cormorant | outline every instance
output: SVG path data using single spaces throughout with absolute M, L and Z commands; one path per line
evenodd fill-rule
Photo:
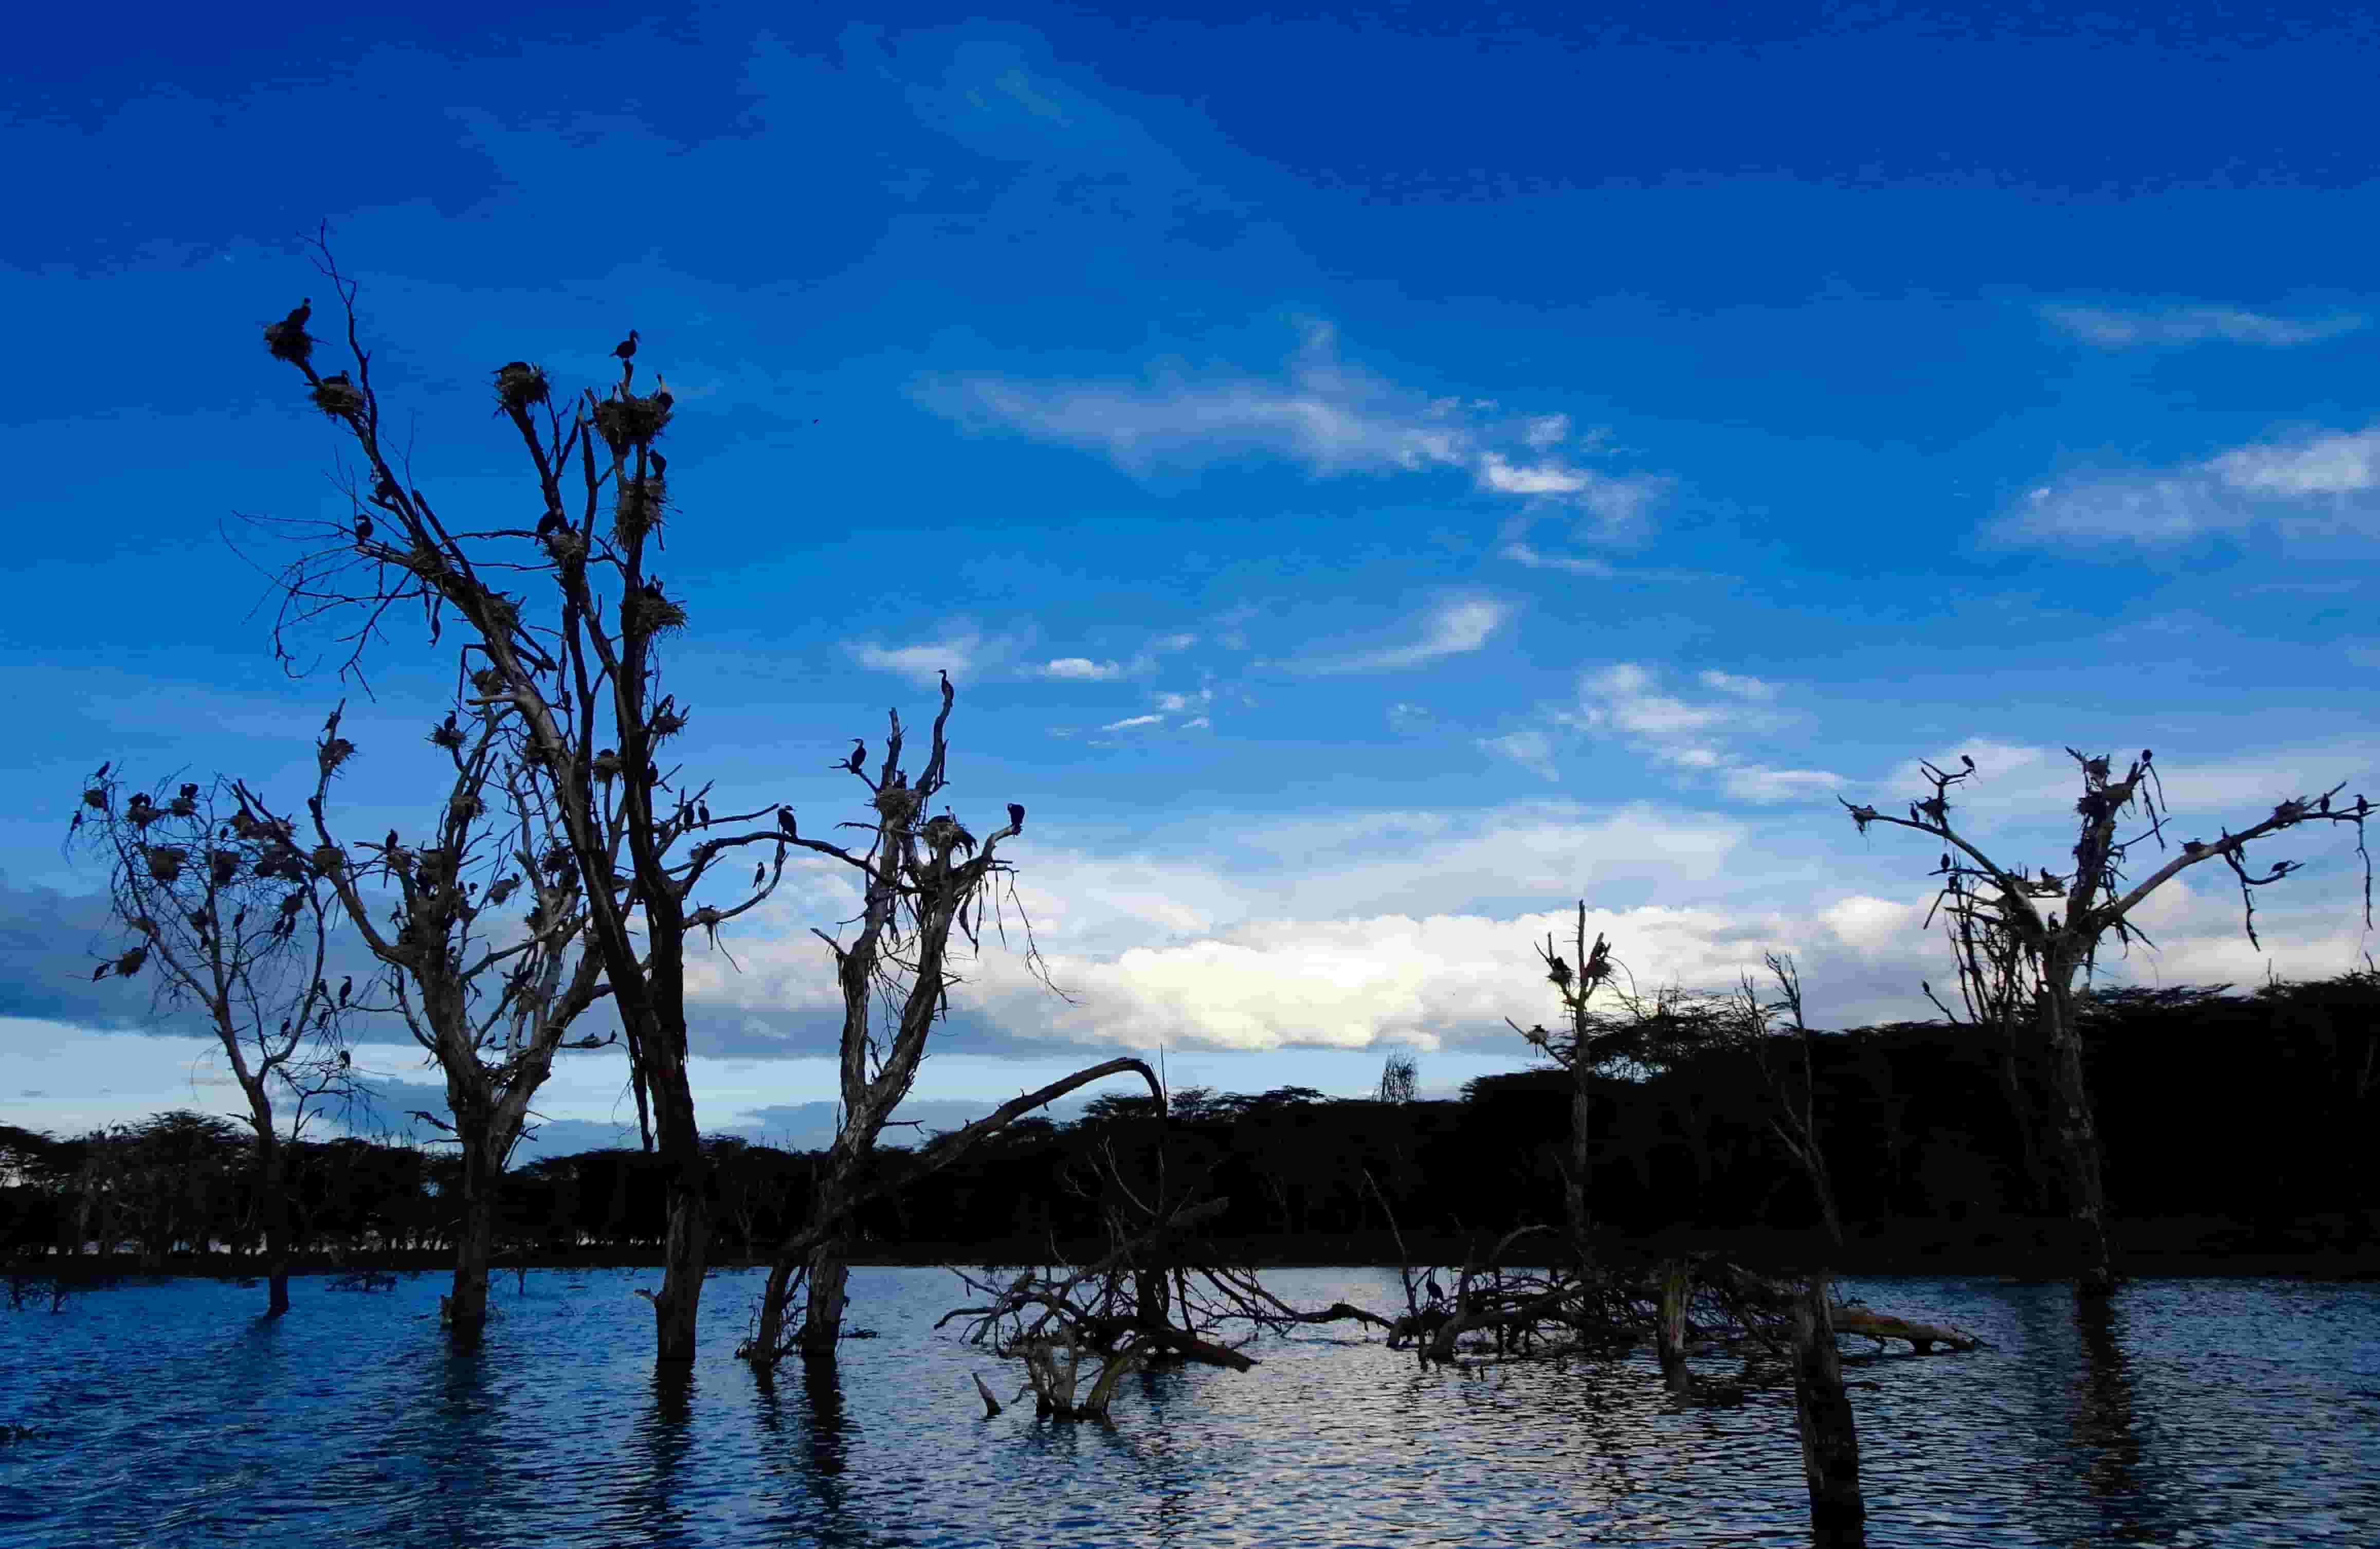
M 625 361 L 631 359 L 637 352 L 638 336 L 638 331 L 632 328 L 625 338 L 617 345 L 613 352 L 615 357 Z
M 559 511 L 548 510 L 541 517 L 536 528 L 536 537 L 541 541 L 566 526 L 565 520 Z
M 322 385 L 326 386 L 334 385 L 346 387 L 353 385 L 346 372 L 338 372 L 323 378 Z
M 711 824 L 712 819 L 706 802 L 697 802 L 696 806 L 696 812 L 699 824 L 706 828 Z
M 652 396 L 652 401 L 658 408 L 666 411 L 674 405 L 674 397 L 667 389 L 664 381 L 656 373 L 656 390 Z
M 369 541 L 374 535 L 374 525 L 368 514 L 359 512 L 357 515 L 354 527 L 355 538 L 358 543 Z
M 310 317 L 310 297 L 301 298 L 301 303 L 285 315 L 283 326 L 303 331 Z
M 338 1059 L 339 1065 L 343 1070 L 350 1068 L 352 1063 L 350 1052 L 343 1049 L 339 1051 Z
M 649 463 L 652 477 L 658 478 L 665 477 L 666 456 L 656 450 L 648 453 Z
M 843 768 L 855 774 L 861 772 L 866 755 L 866 746 L 863 739 L 855 739 L 855 747 Z
M 2153 756 L 2153 750 L 2144 747 L 2142 751 L 2141 761 L 2145 764 L 2151 761 Z
M 756 865 L 755 876 L 752 885 L 756 888 L 761 887 L 765 880 L 765 863 Z
M 1951 856 L 1946 852 L 1939 856 L 1939 869 L 1945 872 L 1949 871 L 1951 865 Z
M 352 990 L 352 974 L 344 978 L 338 993 L 338 1003 L 342 1008 L 348 1002 Z
M 798 832 L 795 815 L 789 807 L 780 805 L 776 814 L 780 829 L 788 837 L 798 838 Z
M 393 829 L 387 832 L 384 841 L 384 851 L 395 852 L 399 846 L 399 837 L 397 831 Z
M 1021 830 L 1025 817 L 1025 807 L 1020 804 L 1011 803 L 1006 805 L 1012 827 Z
M 1975 764 L 1971 755 L 1962 754 L 1961 757 L 1966 768 L 1971 771 L 1975 768 Z
M 112 759 L 103 763 L 96 771 L 94 779 L 104 779 L 112 766 Z

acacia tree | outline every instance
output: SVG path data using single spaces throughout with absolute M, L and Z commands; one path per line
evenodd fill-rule
M 2131 916 L 2142 901 L 2192 866 L 2220 859 L 2240 887 L 2248 939 L 2261 949 L 2255 926 L 2255 891 L 2300 870 L 2301 863 L 2282 859 L 2260 873 L 2246 862 L 2249 843 L 2311 822 L 2352 823 L 2365 870 L 2364 921 L 2371 925 L 2371 869 L 2363 825 L 2373 807 L 2360 793 L 2351 805 L 2338 801 L 2344 781 L 2315 796 L 2287 798 L 2237 834 L 2222 827 L 2216 841 L 2188 839 L 2144 877 L 2128 886 L 2124 864 L 2144 840 L 2167 851 L 2166 829 L 2172 821 L 2147 748 L 2118 778 L 2109 755 L 2089 756 L 2070 746 L 2082 786 L 2073 810 L 2081 821 L 2070 872 L 2004 865 L 1950 823 L 1950 793 L 1978 773 L 1970 756 L 1955 772 L 1920 762 L 1933 793 L 1909 804 L 1906 818 L 1840 800 L 1861 832 L 1876 822 L 1921 831 L 1943 842 L 1937 906 L 2015 950 L 2017 970 L 2010 980 L 2029 992 L 2035 1043 L 2046 1054 L 2053 1095 L 2056 1138 L 2066 1177 L 2068 1207 L 2076 1228 L 2077 1289 L 2102 1295 L 2116 1284 L 2099 1140 L 2084 1073 L 2078 998 L 2106 939 L 2154 946 Z M 2127 837 L 2118 828 L 2130 817 L 2143 825 Z
M 833 955 L 844 1006 L 839 1046 L 841 1118 L 835 1140 L 820 1169 L 808 1223 L 780 1246 L 757 1310 L 755 1332 L 740 1352 L 765 1370 L 796 1348 L 806 1358 L 832 1359 L 840 1335 L 853 1222 L 858 1205 L 892 1186 L 875 1163 L 877 1139 L 914 1082 L 930 1035 L 960 978 L 950 944 L 953 930 L 978 950 L 985 906 L 1011 865 L 997 857 L 998 846 L 1023 831 L 1025 808 L 1008 804 L 1008 823 L 979 841 L 949 810 L 929 814 L 929 803 L 948 785 L 947 726 L 955 693 L 945 673 L 925 760 L 914 781 L 903 763 L 905 732 L 894 711 L 877 773 L 868 773 L 863 740 L 843 766 L 867 788 L 874 821 L 856 824 L 869 835 L 864 852 L 800 833 L 790 812 L 781 819 L 787 842 L 832 858 L 859 875 L 863 903 L 848 942 L 816 930 Z M 903 1181 L 946 1166 L 1021 1115 L 1109 1074 L 1138 1073 L 1161 1108 L 1164 1095 L 1155 1073 L 1138 1059 L 1119 1059 L 1076 1071 L 925 1146 L 897 1175 Z M 798 1336 L 787 1340 L 795 1295 L 805 1294 Z
M 152 1004 L 197 1012 L 221 1047 L 243 1095 L 253 1144 L 265 1251 L 269 1317 L 287 1312 L 292 1151 L 322 1102 L 352 1092 L 351 1061 L 343 1046 L 344 1005 L 325 982 L 334 901 L 288 825 L 257 809 L 227 780 L 128 792 L 111 759 L 88 781 L 68 835 L 108 866 L 110 912 L 124 933 L 116 950 L 99 959 L 91 978 L 152 976 Z
M 317 239 L 317 266 L 341 309 L 346 370 L 318 372 L 310 300 L 263 330 L 267 350 L 303 376 L 308 394 L 361 461 L 343 484 L 351 514 L 337 520 L 278 519 L 262 525 L 301 551 L 278 572 L 283 601 L 273 637 L 286 661 L 295 631 L 343 622 L 341 674 L 359 673 L 365 650 L 394 610 L 419 605 L 434 648 L 450 621 L 462 625 L 468 707 L 506 722 L 520 740 L 519 778 L 560 832 L 581 888 L 588 929 L 620 1019 L 647 1144 L 668 1164 L 663 1288 L 653 1299 L 658 1360 L 690 1361 L 709 1246 L 708 1158 L 700 1142 L 689 1074 L 685 983 L 687 935 L 716 928 L 768 899 L 783 873 L 784 834 L 758 825 L 773 808 L 712 817 L 703 785 L 662 762 L 689 713 L 663 690 L 659 645 L 688 620 L 651 569 L 664 521 L 674 517 L 659 442 L 671 423 L 674 398 L 657 373 L 649 393 L 635 392 L 636 332 L 613 348 L 621 374 L 610 391 L 558 400 L 543 368 L 518 359 L 493 371 L 496 408 L 516 436 L 539 499 L 533 526 L 466 526 L 441 514 L 387 437 L 385 414 L 356 311 L 357 286 Z M 712 872 L 749 845 L 764 857 L 749 886 L 732 886 Z M 527 581 L 527 595 L 499 588 Z
M 418 1114 L 450 1135 L 460 1152 L 454 1226 L 457 1265 L 444 1313 L 458 1340 L 475 1341 L 484 1326 L 498 1182 L 573 1021 L 610 992 L 601 980 L 601 956 L 588 938 L 584 881 L 551 809 L 549 787 L 528 777 L 530 743 L 519 720 L 489 704 L 461 705 L 428 734 L 453 769 L 424 841 L 407 846 L 394 828 L 380 842 L 341 843 L 325 810 L 332 782 L 356 750 L 338 732 L 344 708 L 332 713 L 317 744 L 318 780 L 306 802 L 315 845 L 310 857 L 381 969 L 391 998 L 413 1036 L 442 1069 L 453 1122 Z M 524 885 L 529 909 L 517 925 L 504 910 Z M 616 846 L 616 812 L 607 805 L 603 817 Z M 394 890 L 384 927 L 374 914 Z M 243 799 L 261 812 L 263 801 L 243 788 Z M 575 1047 L 600 1047 L 607 1041 L 589 1036 Z

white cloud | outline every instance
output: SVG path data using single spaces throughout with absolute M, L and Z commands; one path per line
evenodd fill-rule
M 1147 714 L 1123 719 L 1102 725 L 1101 730 L 1111 732 L 1162 724 L 1165 720 L 1165 716 L 1155 714 Z
M 1193 694 L 1161 692 L 1153 696 L 1158 709 L 1171 713 L 1179 713 L 1186 711 L 1202 711 L 1211 705 L 1215 693 L 1210 687 Z
M 991 677 L 1005 670 L 1019 649 L 1019 641 L 1010 636 L 988 636 L 978 628 L 961 624 L 941 640 L 912 646 L 886 647 L 872 641 L 846 642 L 845 649 L 864 668 L 897 674 L 919 686 L 935 687 L 943 670 L 959 679 Z
M 1369 650 L 1301 658 L 1283 664 L 1293 670 L 1310 674 L 1328 675 L 1384 672 L 1416 666 L 1482 648 L 1515 610 L 1509 604 L 1482 598 L 1444 602 L 1428 611 L 1418 623 L 1419 638 L 1406 644 Z
M 1053 659 L 1039 668 L 1039 674 L 1050 679 L 1066 681 L 1111 681 L 1123 676 L 1124 669 L 1113 660 L 1099 661 L 1079 657 Z
M 2107 349 L 2219 342 L 2267 346 L 2292 346 L 2319 342 L 2362 329 L 2368 321 L 2360 315 L 2341 314 L 2309 321 L 2280 318 L 2235 308 L 2200 306 L 2152 310 L 2131 310 L 2083 306 L 2051 305 L 2040 309 L 2043 318 L 2084 342 Z
M 2322 432 L 2233 448 L 2182 468 L 2141 473 L 2088 475 L 2036 489 L 1985 529 L 1985 538 L 2005 543 L 2119 542 L 2144 545 L 2179 542 L 2208 533 L 2237 532 L 2265 519 L 2303 528 L 2370 533 L 2380 531 L 2380 502 L 2368 498 L 2380 489 L 2380 426 L 2358 431 Z
M 1487 751 L 1511 760 L 1550 782 L 1560 779 L 1551 737 L 1543 730 L 1527 728 L 1498 737 L 1476 739 L 1476 745 Z
M 1581 510 L 1608 536 L 1642 524 L 1670 491 L 1671 480 L 1649 475 L 1617 475 L 1548 459 L 1546 454 L 1571 436 L 1570 420 L 1560 414 L 1501 418 L 1494 399 L 1423 395 L 1342 361 L 1333 329 L 1314 323 L 1281 377 L 1166 369 L 1144 384 L 1105 381 L 1045 384 L 990 375 L 922 379 L 914 393 L 926 406 L 963 421 L 1004 426 L 1038 437 L 1097 450 L 1131 473 L 1145 474 L 1165 466 L 1195 466 L 1249 450 L 1284 456 L 1320 476 L 1465 471 L 1479 490 Z
M 1705 670 L 1697 675 L 1699 682 L 1706 687 L 1746 699 L 1763 701 L 1772 700 L 1776 696 L 1775 686 L 1755 677 L 1737 675 L 1716 670 Z

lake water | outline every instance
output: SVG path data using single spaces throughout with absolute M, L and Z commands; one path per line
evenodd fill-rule
M 43 1433 L 0 1447 L 0 1545 L 589 1546 L 698 1545 L 1712 1545 L 1806 1543 L 1806 1507 L 1789 1394 L 1757 1394 L 1735 1410 L 1673 1408 L 1648 1358 L 1422 1373 L 1408 1356 L 1331 1330 L 1263 1342 L 1255 1372 L 1174 1371 L 1128 1382 L 1111 1427 L 1038 1422 L 1027 1405 L 986 1421 L 967 1374 L 980 1371 L 1005 1399 L 1018 1376 L 929 1325 L 962 1297 L 943 1271 L 864 1268 L 854 1275 L 855 1319 L 883 1337 L 849 1342 L 833 1376 L 790 1366 L 769 1393 L 731 1355 L 759 1289 L 758 1273 L 719 1273 L 706 1289 L 704 1358 L 674 1379 L 655 1377 L 646 1302 L 659 1272 L 531 1272 L 522 1295 L 503 1277 L 487 1348 L 476 1358 L 449 1354 L 434 1316 L 443 1277 L 426 1274 L 382 1293 L 334 1292 L 304 1277 L 289 1318 L 258 1323 L 262 1290 L 200 1280 L 130 1282 L 78 1296 L 63 1313 L 0 1311 L 0 1418 Z M 2104 1326 L 2082 1328 L 2061 1285 L 1892 1278 L 1848 1285 L 1876 1309 L 1955 1323 L 1994 1342 L 1979 1353 L 1853 1364 L 1854 1392 L 1875 1545 L 2380 1544 L 2380 1287 L 2281 1281 L 2151 1281 L 2126 1288 Z M 1294 1301 L 1400 1304 L 1393 1272 L 1295 1270 L 1269 1277 Z

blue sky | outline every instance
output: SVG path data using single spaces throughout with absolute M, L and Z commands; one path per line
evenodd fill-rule
M 58 851 L 79 776 L 107 756 L 144 772 L 233 770 L 292 790 L 338 684 L 275 667 L 234 514 L 332 511 L 335 443 L 255 333 L 319 284 L 298 237 L 329 220 L 425 487 L 445 506 L 501 511 L 525 486 L 485 403 L 487 371 L 516 357 L 591 382 L 628 326 L 677 394 L 668 574 L 695 616 L 671 680 L 698 713 L 687 745 L 736 797 L 841 815 L 828 761 L 953 672 L 960 810 L 1029 805 L 1020 893 L 1070 1004 L 996 951 L 977 967 L 917 1111 L 947 1119 L 1092 1057 L 1162 1045 L 1177 1081 L 1365 1090 L 1390 1049 L 1418 1049 L 1426 1087 L 1522 1063 L 1501 1019 L 1545 1016 L 1528 943 L 1581 896 L 1641 978 L 1722 985 L 1776 947 L 1800 954 L 1815 1016 L 1832 1024 L 1925 1012 L 1917 981 L 1945 974 L 1914 837 L 1855 836 L 1833 802 L 1912 794 L 1911 759 L 1973 753 L 1985 772 L 1969 814 L 2012 853 L 2055 862 L 2070 781 L 2062 747 L 2155 748 L 2177 811 L 2208 829 L 2339 780 L 2373 788 L 2373 535 L 2380 517 L 2380 306 L 2369 272 L 2380 204 L 2360 101 L 2374 39 L 2329 9 L 2004 15 L 1989 9 L 1380 6 L 1366 17 L 1208 11 L 1121 21 L 1057 6 L 885 17 L 719 6 L 678 13 L 584 6 L 385 18 L 347 12 L 32 22 L 0 121 L 18 181 L 0 236 L 0 296 L 17 367 L 0 385 L 18 601 L 0 617 L 18 746 L 0 776 L 0 1121 L 68 1130 L 176 1102 L 227 1107 L 222 1074 L 131 992 L 79 986 L 98 880 Z M 831 979 L 809 928 L 850 912 L 821 873 L 698 974 L 698 1063 L 707 1126 L 805 1138 L 830 1102 Z M 2269 952 L 2252 951 L 2213 878 L 2157 900 L 2159 952 L 2115 971 L 2173 983 L 2338 972 L 2366 950 L 2347 847 L 2312 835 L 2273 850 L 2313 864 L 2259 902 Z M 406 821 L 441 683 L 421 638 L 397 628 L 348 724 L 366 752 L 346 791 L 357 832 Z M 552 1140 L 613 1132 L 622 1072 L 598 1059 L 557 1079 Z M 409 1046 L 367 1051 L 392 1094 L 431 1095 Z

